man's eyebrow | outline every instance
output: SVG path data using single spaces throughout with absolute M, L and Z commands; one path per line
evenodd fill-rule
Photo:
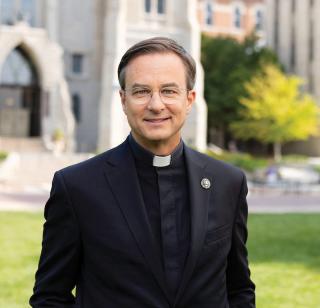
M 145 84 L 134 83 L 131 87 L 132 88 L 150 88 L 149 85 Z
M 174 82 L 170 82 L 172 83 L 166 83 L 161 85 L 161 87 L 178 87 L 180 86 L 176 83 Z
M 171 83 L 165 83 L 160 85 L 161 88 L 166 87 L 179 87 L 179 85 L 178 84 L 174 82 L 169 82 Z M 134 83 L 131 88 L 150 88 L 150 86 L 146 84 Z

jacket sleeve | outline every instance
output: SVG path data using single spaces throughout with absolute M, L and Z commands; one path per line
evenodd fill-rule
M 245 175 L 243 174 L 241 189 L 238 199 L 237 211 L 234 222 L 232 236 L 232 246 L 228 256 L 228 263 L 226 275 L 227 275 L 227 285 L 228 297 L 230 308 L 251 308 L 255 307 L 255 286 L 250 277 L 250 272 L 248 264 L 248 254 L 246 246 L 247 236 L 248 236 L 247 225 L 248 208 L 246 198 L 247 192 L 248 192 Z
M 34 287 L 33 294 L 30 299 L 30 305 L 33 307 L 74 307 L 75 301 L 72 291 L 75 286 L 77 277 L 79 273 L 80 255 L 80 234 L 75 213 L 72 206 L 70 198 L 68 196 L 66 186 L 64 182 L 63 175 L 58 171 L 54 177 L 49 198 L 45 206 L 45 221 L 43 229 L 43 234 L 42 249 Z

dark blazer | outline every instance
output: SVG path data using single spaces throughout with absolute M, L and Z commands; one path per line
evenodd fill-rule
M 161 254 L 155 243 L 144 204 L 132 154 L 127 140 L 126 141 L 119 146 L 84 162 L 64 169 L 55 174 L 49 199 L 45 207 L 45 219 L 42 248 L 33 295 L 30 300 L 31 307 L 137 308 L 147 307 L 164 308 L 196 308 L 255 307 L 254 285 L 250 279 L 245 245 L 247 237 L 247 205 L 246 200 L 247 188 L 244 174 L 238 169 L 199 153 L 185 146 L 185 155 L 189 181 L 191 220 L 191 246 L 179 290 L 175 297 L 170 296 L 166 284 L 161 261 Z M 212 186 L 207 190 L 200 185 L 203 178 L 208 178 Z M 71 292 L 76 285 L 76 300 Z

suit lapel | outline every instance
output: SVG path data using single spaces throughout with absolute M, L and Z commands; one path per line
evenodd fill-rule
M 105 175 L 115 197 L 132 233 L 146 261 L 169 302 L 171 302 L 172 298 L 170 298 L 166 285 L 164 273 L 161 260 L 160 258 L 161 254 L 155 241 L 144 204 L 141 190 L 131 150 L 127 141 L 111 154 L 106 165 L 106 170 Z
M 177 303 L 182 295 L 185 288 L 192 275 L 197 259 L 202 248 L 207 227 L 209 197 L 211 192 L 212 188 L 206 189 L 201 186 L 201 180 L 205 178 L 209 179 L 212 184 L 213 180 L 206 172 L 204 163 L 196 156 L 194 151 L 185 146 L 185 154 L 188 176 L 188 182 L 190 194 L 190 206 L 191 228 L 191 244 L 180 286 L 175 299 L 175 303 Z

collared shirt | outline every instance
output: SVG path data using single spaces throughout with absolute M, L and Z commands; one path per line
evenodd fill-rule
M 187 173 L 184 155 L 184 145 L 182 140 L 171 155 L 171 161 L 169 166 L 161 167 L 157 167 L 153 166 L 154 154 L 145 149 L 137 143 L 130 134 L 129 143 L 133 153 L 145 205 L 152 231 L 157 242 L 159 249 L 162 253 L 162 258 L 164 270 L 166 275 L 169 288 L 174 295 L 176 293 L 180 282 L 189 248 L 190 242 L 190 215 L 188 189 Z

